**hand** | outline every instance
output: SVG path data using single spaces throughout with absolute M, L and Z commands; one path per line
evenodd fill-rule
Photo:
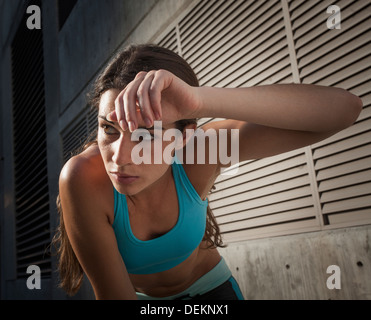
M 132 132 L 138 128 L 138 124 L 141 116 L 147 128 L 154 126 L 152 122 L 162 120 L 163 124 L 170 124 L 182 119 L 187 119 L 196 118 L 197 113 L 200 105 L 200 101 L 197 88 L 189 85 L 168 71 L 164 70 L 155 70 L 147 72 L 142 72 L 138 73 L 134 80 L 131 82 L 120 92 L 115 101 L 115 110 L 106 117 L 112 121 L 117 121 L 124 131 L 128 129 Z

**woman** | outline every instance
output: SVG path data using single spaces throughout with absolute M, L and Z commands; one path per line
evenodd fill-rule
M 81 282 L 82 270 L 87 274 L 97 299 L 243 299 L 237 284 L 217 250 L 222 244 L 218 227 L 208 207 L 207 195 L 224 166 L 221 162 L 200 164 L 195 161 L 185 161 L 191 157 L 197 160 L 197 154 L 191 154 L 185 146 L 189 140 L 186 129 L 196 129 L 196 118 L 208 117 L 232 119 L 207 123 L 201 129 L 227 130 L 231 139 L 231 129 L 238 129 L 239 149 L 239 161 L 267 157 L 315 143 L 353 124 L 362 109 L 362 103 L 359 98 L 341 89 L 309 85 L 284 84 L 234 89 L 199 87 L 195 74 L 184 60 L 169 50 L 151 45 L 132 46 L 116 56 L 96 81 L 92 102 L 98 109 L 99 126 L 96 141 L 66 163 L 60 176 L 61 225 L 59 236 L 56 241 L 60 243 L 60 270 L 63 287 L 70 293 L 76 292 Z M 172 165 L 162 159 L 162 163 L 154 163 L 156 155 L 151 147 L 158 139 L 162 141 L 162 153 L 172 142 L 162 138 L 166 131 L 176 127 L 183 135 L 172 151 L 184 149 L 182 160 L 175 157 Z M 140 143 L 151 151 L 151 163 L 134 164 L 133 150 Z M 162 132 L 154 132 L 155 121 L 161 121 Z M 228 140 L 227 150 L 218 150 L 217 154 L 230 151 L 233 140 Z M 138 128 L 142 128 L 140 139 L 133 138 Z M 206 139 L 205 159 L 208 159 L 209 147 Z

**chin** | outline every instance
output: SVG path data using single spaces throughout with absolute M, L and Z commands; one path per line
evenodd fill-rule
M 138 189 L 136 188 L 125 186 L 120 185 L 116 183 L 113 183 L 114 187 L 119 193 L 124 195 L 131 196 L 136 194 L 140 191 L 135 189 Z

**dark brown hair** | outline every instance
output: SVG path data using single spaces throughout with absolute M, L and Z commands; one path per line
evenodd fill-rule
M 147 44 L 149 45 L 133 45 L 115 56 L 101 74 L 99 75 L 94 84 L 93 89 L 89 96 L 91 107 L 98 108 L 100 99 L 103 93 L 110 89 L 117 89 L 122 90 L 131 82 L 140 71 L 146 71 L 163 69 L 171 72 L 191 86 L 199 86 L 198 80 L 192 69 L 187 62 L 175 53 L 162 47 Z M 53 243 L 57 249 L 57 254 L 59 255 L 58 268 L 60 276 L 60 286 L 70 295 L 74 295 L 80 288 L 83 278 L 83 270 L 76 257 L 70 243 L 65 229 L 62 209 L 59 196 L 57 198 L 57 206 L 60 217 L 60 224 L 53 239 Z M 208 248 L 224 246 L 222 240 L 218 224 L 209 206 L 208 205 L 207 210 L 206 228 L 204 239 L 209 244 Z M 187 124 L 197 124 L 197 119 L 186 119 L 175 122 L 177 129 L 183 131 Z M 79 152 L 81 152 L 97 142 L 95 139 L 83 145 Z

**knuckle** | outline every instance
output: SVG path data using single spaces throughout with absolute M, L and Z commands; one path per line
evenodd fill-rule
M 163 69 L 159 69 L 159 71 L 158 69 L 156 73 L 157 75 L 158 76 L 165 76 L 167 73 L 167 71 Z
M 139 87 L 136 92 L 137 96 L 142 96 L 145 92 L 145 88 L 144 90 L 143 86 L 139 86 Z
M 137 72 L 136 79 L 141 78 L 147 75 L 147 72 L 143 71 L 140 71 L 138 74 Z
M 126 102 L 131 98 L 129 97 L 133 95 L 136 94 L 136 89 L 132 86 L 128 87 L 127 88 L 127 89 L 123 97 L 124 101 Z

